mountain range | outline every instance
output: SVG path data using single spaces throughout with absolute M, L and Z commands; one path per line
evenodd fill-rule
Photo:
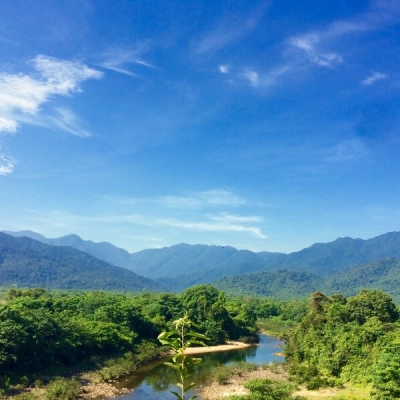
M 26 287 L 41 287 L 47 289 L 75 289 L 79 290 L 88 289 L 130 291 L 137 292 L 142 290 L 157 291 L 166 290 L 161 285 L 151 279 L 140 276 L 131 271 L 108 263 L 86 253 L 67 246 L 51 246 L 27 237 L 16 237 L 0 232 L 0 286 L 5 287 L 15 286 Z
M 289 254 L 268 252 L 253 252 L 246 250 L 240 250 L 227 246 L 214 246 L 181 244 L 160 249 L 151 249 L 130 253 L 107 242 L 97 243 L 85 240 L 76 235 L 69 235 L 54 239 L 49 239 L 32 231 L 12 232 L 3 231 L 7 234 L 17 237 L 28 237 L 53 247 L 67 247 L 84 252 L 104 262 L 109 266 L 120 267 L 141 277 L 151 278 L 153 286 L 147 280 L 144 286 L 148 287 L 178 291 L 199 283 L 212 283 L 219 288 L 230 293 L 255 293 L 280 297 L 284 297 L 309 295 L 313 290 L 338 291 L 351 291 L 355 287 L 363 287 L 374 285 L 381 288 L 390 287 L 393 292 L 396 275 L 400 270 L 397 258 L 400 258 L 400 232 L 390 232 L 368 240 L 345 237 L 328 243 L 317 243 L 303 250 Z M 0 271 L 4 267 L 0 259 Z M 3 284 L 0 274 L 0 286 Z

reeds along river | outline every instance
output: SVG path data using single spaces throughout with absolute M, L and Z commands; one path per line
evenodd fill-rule
M 222 364 L 229 364 L 241 362 L 255 363 L 260 365 L 274 361 L 284 361 L 283 357 L 275 355 L 275 353 L 281 351 L 282 342 L 276 338 L 264 335 L 260 335 L 260 341 L 258 345 L 246 348 L 221 352 L 209 353 L 196 356 L 202 358 L 203 362 L 197 365 L 192 379 L 198 385 L 204 385 L 209 383 L 214 368 Z M 176 397 L 170 393 L 170 390 L 176 390 L 175 382 L 177 382 L 177 376 L 174 370 L 166 366 L 161 362 L 156 362 L 148 365 L 142 368 L 133 375 L 119 384 L 119 387 L 123 387 L 135 389 L 130 393 L 116 398 L 123 400 L 170 400 Z

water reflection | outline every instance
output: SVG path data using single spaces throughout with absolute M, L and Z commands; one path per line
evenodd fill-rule
M 203 362 L 194 366 L 193 375 L 194 380 L 198 386 L 208 384 L 211 378 L 213 368 L 222 364 L 231 364 L 241 362 L 250 362 L 259 364 L 268 363 L 275 361 L 284 361 L 283 357 L 273 354 L 280 351 L 279 346 L 283 344 L 275 338 L 269 337 L 265 335 L 261 335 L 259 345 L 247 348 L 222 352 L 209 353 L 197 356 L 202 358 Z M 176 386 L 170 383 L 177 382 L 178 377 L 176 371 L 164 365 L 161 361 L 146 365 L 119 385 L 120 387 L 135 388 L 134 392 L 116 398 L 123 400 L 167 400 L 176 398 L 170 392 L 170 390 L 176 390 Z

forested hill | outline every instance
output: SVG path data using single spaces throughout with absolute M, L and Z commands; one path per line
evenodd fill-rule
M 339 272 L 354 266 L 368 263 L 382 259 L 386 257 L 400 257 L 400 232 L 390 232 L 367 240 L 357 239 L 353 239 L 349 237 L 341 238 L 329 243 L 317 243 L 303 250 L 278 257 L 267 262 L 269 270 L 276 269 L 302 270 L 322 274 L 329 274 Z
M 107 242 L 103 242 L 97 243 L 90 240 L 84 240 L 75 234 L 71 234 L 57 238 L 47 238 L 40 234 L 29 230 L 16 232 L 6 231 L 2 231 L 5 233 L 17 237 L 28 237 L 46 244 L 54 246 L 68 246 L 87 253 L 99 259 L 120 267 L 127 268 L 132 267 L 131 255 L 129 252 L 121 248 L 115 246 Z
M 162 291 L 163 287 L 151 279 L 140 276 L 130 271 L 107 263 L 88 254 L 69 247 L 59 246 L 50 246 L 26 237 L 14 237 L 0 232 L 0 286 L 7 287 L 14 285 L 24 287 L 37 287 L 59 289 L 82 289 L 125 290 L 137 292 L 145 289 L 151 291 Z
M 381 290 L 391 295 L 394 300 L 400 303 L 400 258 L 386 258 L 381 260 L 347 269 L 341 272 L 327 276 L 303 271 L 293 271 L 287 270 L 273 271 L 237 276 L 228 277 L 212 282 L 213 286 L 229 294 L 240 295 L 255 295 L 273 297 L 280 299 L 304 298 L 319 290 L 330 295 L 338 293 L 348 296 L 353 296 L 363 289 Z
M 36 233 L 28 231 L 9 233 L 15 236 L 29 236 L 46 243 L 58 246 L 69 246 L 86 252 L 112 264 L 129 269 L 137 274 L 156 280 L 170 290 L 179 291 L 196 284 L 207 283 L 227 277 L 232 277 L 232 282 L 239 279 L 233 277 L 247 274 L 263 272 L 261 280 L 268 280 L 272 283 L 268 287 L 282 285 L 278 282 L 286 282 L 291 286 L 295 280 L 306 289 L 315 285 L 321 288 L 321 284 L 332 281 L 329 277 L 353 267 L 379 261 L 387 257 L 400 258 L 400 232 L 387 233 L 371 239 L 365 240 L 361 239 L 341 238 L 329 243 L 317 243 L 303 250 L 287 254 L 268 252 L 257 253 L 246 250 L 240 250 L 227 246 L 215 246 L 180 244 L 166 248 L 145 250 L 132 254 L 107 242 L 97 243 L 85 240 L 76 235 L 69 235 L 56 239 L 48 239 Z M 295 275 L 295 271 L 308 273 Z M 387 284 L 381 282 L 382 288 Z M 281 272 L 284 270 L 293 272 Z

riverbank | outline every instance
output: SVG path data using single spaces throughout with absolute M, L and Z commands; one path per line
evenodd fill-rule
M 101 382 L 97 381 L 97 372 L 93 373 L 88 373 L 80 375 L 80 380 L 84 381 L 82 399 L 93 399 L 103 397 L 111 398 L 134 391 L 123 388 L 116 388 L 112 382 Z M 191 355 L 211 353 L 214 352 L 220 352 L 246 348 L 253 345 L 235 341 L 231 341 L 226 344 L 206 347 L 191 347 L 185 350 L 185 354 Z M 169 356 L 172 353 L 164 353 Z
M 196 388 L 196 394 L 203 400 L 222 400 L 230 396 L 237 395 L 245 395 L 251 393 L 244 386 L 249 380 L 258 379 L 270 379 L 282 381 L 289 381 L 289 376 L 283 365 L 278 364 L 267 367 L 259 367 L 253 370 L 241 371 L 240 374 L 233 374 L 221 383 L 216 380 L 207 385 Z M 293 397 L 302 398 L 306 400 L 326 400 L 353 399 L 366 400 L 370 398 L 371 385 L 364 387 L 360 387 L 346 384 L 339 388 L 323 388 L 316 390 L 308 390 L 304 387 L 300 387 L 293 393 Z
M 264 379 L 268 378 L 276 380 L 284 381 L 288 379 L 288 376 L 282 365 L 276 365 L 273 367 L 267 367 L 267 368 L 260 366 L 258 368 L 251 370 L 245 370 L 240 372 L 240 374 L 236 374 L 229 376 L 229 378 L 221 383 L 214 381 L 209 385 L 203 386 L 196 389 L 196 392 L 202 400 L 219 400 L 228 397 L 228 396 L 249 394 L 249 392 L 244 386 L 247 381 L 254 379 Z

